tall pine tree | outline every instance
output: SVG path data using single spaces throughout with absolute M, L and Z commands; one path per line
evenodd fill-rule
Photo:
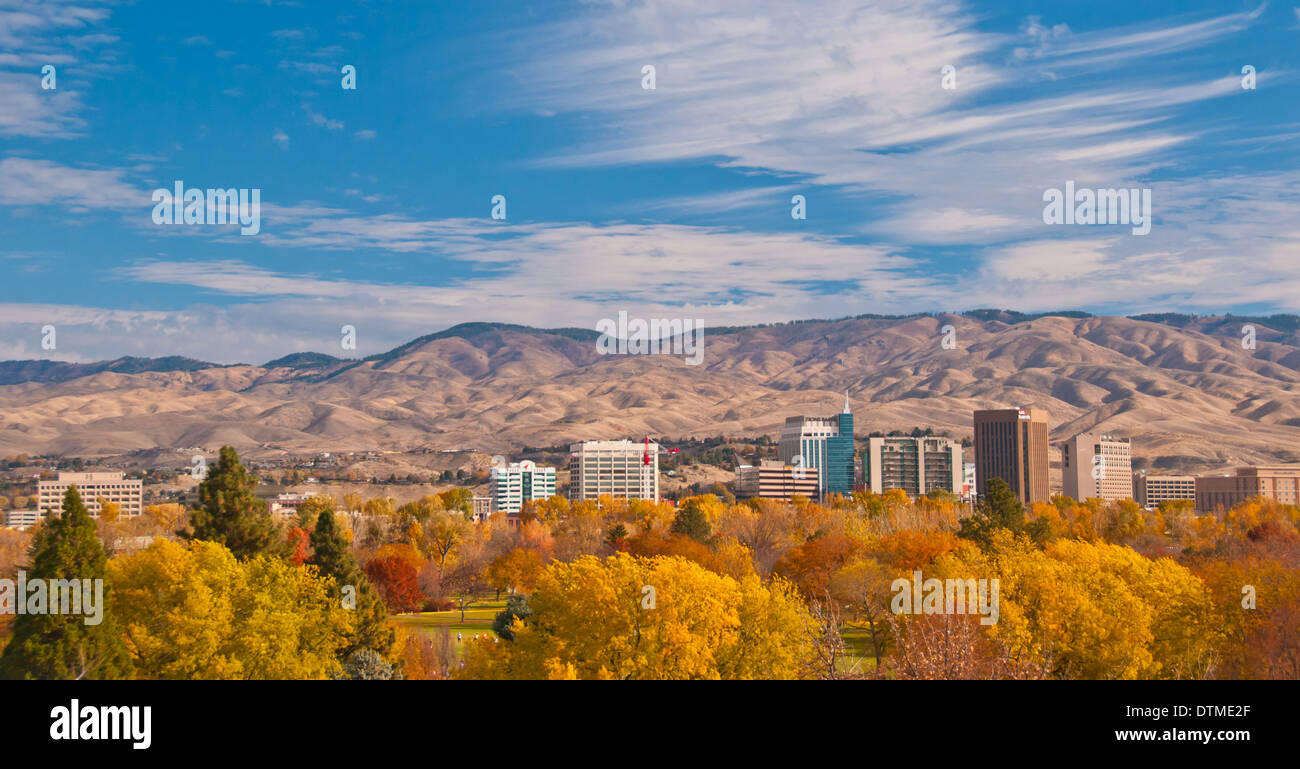
M 959 536 L 975 541 L 982 547 L 989 547 L 995 530 L 1006 529 L 1017 534 L 1027 534 L 1037 543 L 1042 544 L 1051 532 L 1046 519 L 1036 518 L 1027 521 L 1024 507 L 1019 498 L 1004 479 L 995 477 L 988 481 L 985 494 L 977 499 L 973 513 L 961 521 Z
M 56 612 L 54 603 L 61 592 L 50 588 L 56 580 L 105 580 L 107 556 L 96 534 L 95 524 L 85 507 L 75 486 L 71 486 L 65 494 L 61 515 L 52 515 L 38 531 L 32 545 L 32 566 L 25 576 L 29 584 L 39 578 L 47 588 L 47 598 L 43 613 L 17 615 L 13 636 L 0 657 L 0 679 L 113 679 L 129 676 L 131 669 L 130 658 L 111 608 L 110 594 L 107 585 L 101 582 L 99 623 L 87 624 L 89 608 L 83 598 L 81 614 Z M 15 601 L 25 601 L 28 596 L 14 595 Z
M 189 530 L 179 533 L 186 538 L 217 542 L 224 545 L 240 559 L 246 559 L 270 550 L 274 542 L 274 526 L 265 501 L 254 495 L 257 480 L 241 463 L 234 448 L 230 446 L 222 446 L 217 464 L 212 466 L 198 488 L 199 507 L 191 512 Z
M 388 624 L 386 607 L 351 553 L 341 531 L 336 526 L 334 510 L 324 510 L 319 514 L 310 539 L 312 554 L 307 563 L 316 567 L 321 575 L 333 578 L 341 594 L 346 586 L 352 586 L 358 620 L 354 633 L 340 653 L 340 660 L 346 663 L 354 653 L 362 649 L 369 649 L 383 657 L 390 657 L 395 643 L 395 632 Z

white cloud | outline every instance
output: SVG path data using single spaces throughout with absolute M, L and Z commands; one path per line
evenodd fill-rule
M 332 131 L 337 130 L 341 130 L 345 127 L 343 122 L 331 119 L 320 113 L 316 112 L 307 104 L 303 104 L 302 107 L 305 113 L 312 124 L 326 128 Z
M 106 170 L 86 169 L 60 165 L 49 161 L 10 156 L 0 160 L 0 205 L 45 205 L 78 206 L 100 209 L 121 209 L 151 206 L 149 195 L 122 180 L 123 171 L 114 169 Z

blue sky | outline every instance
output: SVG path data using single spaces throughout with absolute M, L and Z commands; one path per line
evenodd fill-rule
M 1300 10 L 1291 5 L 1100 2 L 734 2 L 288 3 L 134 4 L 0 0 L 0 265 L 7 285 L 0 306 L 0 359 L 93 360 L 127 354 L 258 362 L 301 349 L 339 353 L 340 327 L 355 325 L 360 356 L 469 320 L 593 328 L 602 316 L 689 317 L 717 326 L 848 315 L 1002 307 L 1028 311 L 1256 313 L 1300 311 Z M 1124 226 L 1044 225 L 1042 193 L 1069 180 L 1083 187 L 1152 189 L 1154 227 L 1145 237 Z M 260 234 L 220 225 L 158 226 L 150 194 L 179 180 L 189 187 L 258 188 L 262 202 Z M 491 197 L 506 195 L 507 220 L 491 220 Z M 357 89 L 342 89 L 340 67 L 356 66 Z M 40 348 L 44 325 L 57 327 L 57 350 Z M 807 198 L 807 219 L 789 216 L 795 194 Z M 56 66 L 56 89 L 40 87 L 44 64 Z M 656 89 L 642 89 L 642 66 L 656 67 Z M 956 89 L 941 88 L 943 66 L 956 67 Z M 1257 88 L 1241 88 L 1245 65 L 1256 68 Z

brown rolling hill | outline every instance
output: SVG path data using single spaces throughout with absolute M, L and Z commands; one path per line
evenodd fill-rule
M 1146 467 L 1192 471 L 1243 463 L 1300 461 L 1300 324 L 1292 316 L 1258 319 L 1177 316 L 1089 317 L 977 312 L 894 318 L 867 317 L 706 331 L 704 363 L 689 367 L 680 356 L 598 355 L 593 331 L 543 330 L 499 324 L 465 324 L 359 362 L 303 353 L 266 364 L 217 366 L 180 358 L 83 364 L 19 361 L 0 363 L 0 454 L 30 453 L 109 457 L 142 449 L 235 446 L 245 452 L 471 448 L 492 452 L 598 438 L 777 434 L 786 416 L 836 414 L 849 390 L 859 434 L 929 426 L 957 437 L 970 436 L 973 409 L 1033 405 L 1049 411 L 1054 441 L 1091 428 L 1135 439 L 1134 453 Z M 1243 349 L 1240 327 L 1249 320 L 1256 328 L 1256 349 Z M 940 329 L 954 326 L 957 349 L 943 349 Z

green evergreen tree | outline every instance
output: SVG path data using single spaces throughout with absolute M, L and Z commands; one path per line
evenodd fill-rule
M 257 480 L 241 463 L 234 448 L 230 446 L 223 446 L 216 465 L 210 468 L 205 479 L 198 486 L 199 507 L 191 511 L 189 531 L 179 532 L 184 538 L 217 542 L 224 545 L 240 559 L 246 559 L 270 551 L 274 543 L 274 526 L 265 501 L 254 495 Z
M 973 513 L 961 521 L 959 536 L 974 541 L 984 548 L 991 543 L 994 532 L 999 529 L 1006 529 L 1017 534 L 1026 534 L 1040 544 L 1046 540 L 1049 532 L 1047 520 L 1039 518 L 1027 522 L 1023 504 L 1004 479 L 995 477 L 987 483 L 985 494 L 978 499 Z
M 355 609 L 359 614 L 359 621 L 352 636 L 340 653 L 340 659 L 346 663 L 360 649 L 369 649 L 384 657 L 390 655 L 396 642 L 395 630 L 387 623 L 388 610 L 349 550 L 348 545 L 336 523 L 334 510 L 324 510 L 319 514 L 310 538 L 312 553 L 306 563 L 316 567 L 320 575 L 333 578 L 342 598 L 343 589 L 349 586 L 354 589 Z
M 91 598 L 99 592 L 98 624 L 86 624 L 93 616 L 89 611 L 83 590 L 82 613 L 57 613 L 66 609 L 59 597 L 64 590 L 54 588 L 57 580 L 105 580 L 107 556 L 96 534 L 95 524 L 85 507 L 74 485 L 65 494 L 61 515 L 52 515 L 38 531 L 31 546 L 32 564 L 25 577 L 28 581 L 40 579 L 47 588 L 47 600 L 44 613 L 20 613 L 15 620 L 13 636 L 0 657 L 0 679 L 115 679 L 130 676 L 131 663 L 121 632 L 112 612 L 109 587 L 101 581 L 102 590 L 91 589 Z M 14 601 L 25 601 L 27 596 L 14 595 Z M 75 587 L 80 590 L 85 583 L 76 582 Z
M 507 641 L 514 641 L 514 633 L 512 629 L 513 620 L 517 618 L 526 621 L 528 617 L 532 616 L 532 612 L 527 594 L 513 594 L 507 597 L 506 608 L 494 616 L 493 629 L 499 637 Z
M 372 650 L 363 648 L 350 655 L 344 664 L 342 672 L 334 677 L 340 680 L 399 680 L 403 678 L 401 671 L 388 662 L 381 656 Z
M 711 535 L 711 528 L 705 515 L 696 500 L 692 499 L 685 504 L 677 513 L 671 526 L 670 531 L 675 534 L 684 534 L 700 542 L 708 540 Z

